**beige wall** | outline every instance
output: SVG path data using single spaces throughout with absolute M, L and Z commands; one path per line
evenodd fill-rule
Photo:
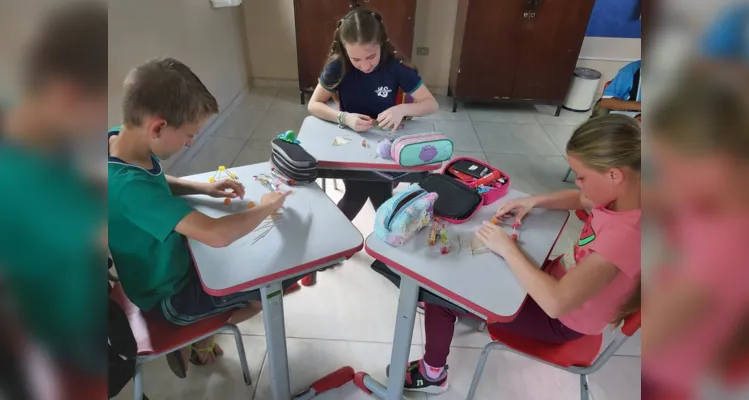
M 26 44 L 38 26 L 38 22 L 42 12 L 51 6 L 63 0 L 1 0 L 0 5 L 0 99 L 13 100 L 20 90 L 19 83 L 19 62 Z
M 293 0 L 254 0 L 244 2 L 243 6 L 247 23 L 247 34 L 250 51 L 250 61 L 253 77 L 258 84 L 264 84 L 268 80 L 295 81 L 297 77 Z M 444 92 L 447 85 L 457 10 L 457 0 L 417 0 L 415 24 L 413 62 L 418 68 L 425 82 L 436 92 Z M 586 38 L 582 48 L 580 65 L 600 70 L 604 76 L 601 85 L 607 80 L 612 78 L 621 67 L 631 60 L 640 59 L 640 39 Z M 424 46 L 430 49 L 429 56 L 415 56 L 415 48 Z
M 122 92 L 122 82 L 128 71 L 145 60 L 160 56 L 171 56 L 187 64 L 201 79 L 218 100 L 220 108 L 224 108 L 238 95 L 247 84 L 249 73 L 246 63 L 246 47 L 241 9 L 237 7 L 213 9 L 208 0 L 110 0 L 109 9 L 109 124 L 117 124 L 121 121 L 120 103 Z

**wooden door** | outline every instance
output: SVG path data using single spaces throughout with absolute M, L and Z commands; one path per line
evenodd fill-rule
M 529 18 L 521 18 L 522 24 L 521 49 L 518 53 L 518 62 L 512 98 L 542 101 L 559 102 L 564 100 L 570 86 L 593 6 L 595 0 L 518 0 L 522 2 L 535 3 L 535 8 L 532 3 Z
M 456 25 L 463 24 L 456 27 L 456 39 L 463 39 L 454 45 L 454 59 L 459 60 L 451 66 L 452 85 L 453 95 L 465 99 L 480 100 L 507 99 L 511 97 L 517 65 L 517 57 L 523 20 L 523 0 L 460 0 Z
M 404 55 L 407 60 L 412 60 L 415 15 L 416 7 L 416 0 L 357 0 L 358 6 L 371 10 L 380 14 L 388 35 L 396 50 Z
M 352 9 L 355 3 L 350 0 L 294 0 L 298 73 L 300 90 L 313 90 L 316 86 L 323 67 L 330 53 L 330 47 L 332 43 L 337 21 Z

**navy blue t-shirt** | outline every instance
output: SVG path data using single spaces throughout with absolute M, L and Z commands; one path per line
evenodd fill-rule
M 353 67 L 348 68 L 342 81 L 337 90 L 339 97 L 342 111 L 361 114 L 375 118 L 382 112 L 396 105 L 396 97 L 399 88 L 410 95 L 422 85 L 422 80 L 414 69 L 410 68 L 392 58 L 384 64 L 381 62 L 372 72 L 366 74 Z M 336 83 L 340 76 L 342 62 L 338 59 L 326 67 L 320 78 L 321 83 L 326 86 L 331 86 Z

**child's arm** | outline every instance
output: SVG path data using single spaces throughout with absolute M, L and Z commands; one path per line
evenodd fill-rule
M 419 117 L 429 115 L 437 112 L 439 106 L 436 100 L 432 94 L 423 83 L 416 91 L 410 94 L 414 98 L 414 103 L 404 103 L 397 106 L 402 109 L 404 115 L 406 116 Z
M 593 297 L 613 281 L 619 273 L 619 269 L 596 253 L 592 253 L 584 258 L 579 264 L 572 268 L 559 280 L 543 271 L 533 264 L 516 245 L 513 250 L 507 251 L 504 257 L 517 279 L 539 306 L 552 318 L 558 318 L 578 308 L 586 301 Z
M 340 111 L 332 108 L 328 106 L 328 102 L 333 94 L 323 87 L 319 82 L 311 97 L 308 107 L 308 111 L 313 115 L 321 119 L 337 123 L 341 122 L 338 119 Z M 374 126 L 374 121 L 369 117 L 364 115 L 353 113 L 344 113 L 344 119 L 342 123 L 357 132 L 368 130 Z
M 606 108 L 610 110 L 625 111 L 641 111 L 641 102 L 635 101 L 629 101 L 623 100 L 616 98 L 610 97 L 612 98 L 603 98 L 600 103 L 601 107 Z
M 206 182 L 198 182 L 190 181 L 166 175 L 167 182 L 173 195 L 178 196 L 201 194 L 219 198 L 244 198 L 245 190 L 243 184 L 231 179 L 224 179 L 210 183 Z
M 310 99 L 308 106 L 308 110 L 310 114 L 327 121 L 334 122 L 338 122 L 338 115 L 339 111 L 332 108 L 327 104 L 332 97 L 332 93 L 320 84 L 318 83 Z
M 280 193 L 273 192 L 264 196 L 260 205 L 246 211 L 229 215 L 219 218 L 212 218 L 198 211 L 193 211 L 183 218 L 175 227 L 175 231 L 185 236 L 201 242 L 211 247 L 219 248 L 227 246 L 256 229 L 262 221 L 276 212 L 283 204 L 285 199 L 291 192 Z
M 198 182 L 189 181 L 168 175 L 166 175 L 167 182 L 173 195 L 178 196 L 190 195 L 197 194 L 201 194 L 205 193 L 206 189 L 205 188 L 206 184 Z
M 589 209 L 593 208 L 594 204 L 584 196 L 580 190 L 570 189 L 531 197 L 534 202 L 535 207 L 549 209 L 570 210 Z

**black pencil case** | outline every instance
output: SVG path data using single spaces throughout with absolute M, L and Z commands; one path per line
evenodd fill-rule
M 473 189 L 464 184 L 452 177 L 442 174 L 430 174 L 420 185 L 425 191 L 438 193 L 438 197 L 434 206 L 434 215 L 443 218 L 452 223 L 459 224 L 467 221 L 479 210 L 483 202 L 482 196 Z

